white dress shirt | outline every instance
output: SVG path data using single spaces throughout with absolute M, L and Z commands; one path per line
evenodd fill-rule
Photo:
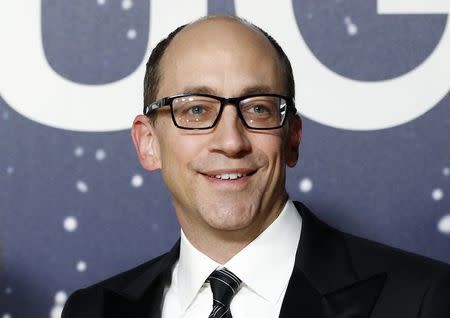
M 172 271 L 172 281 L 170 286 L 166 288 L 162 311 L 162 318 L 193 318 L 208 317 L 212 309 L 212 293 L 209 283 L 205 282 L 208 277 L 216 268 L 225 267 L 231 271 L 241 279 L 243 283 L 232 300 L 230 308 L 233 318 L 246 318 L 250 317 L 271 318 L 279 317 L 281 306 L 294 265 L 296 253 L 301 231 L 302 221 L 292 201 L 288 200 L 278 218 L 262 233 L 253 241 L 222 266 L 195 248 L 181 230 L 180 256 Z

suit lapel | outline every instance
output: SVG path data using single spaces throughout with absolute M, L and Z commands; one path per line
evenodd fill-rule
M 369 317 L 375 305 L 386 279 L 386 273 L 380 273 L 365 280 L 361 280 L 350 286 L 347 286 L 341 289 L 325 295 L 327 307 L 332 317 L 343 318 L 358 317 Z
M 169 253 L 165 254 L 149 264 L 144 264 L 137 274 L 130 278 L 125 275 L 123 280 L 115 280 L 111 282 L 106 282 L 103 287 L 107 290 L 104 300 L 104 316 L 110 318 L 161 318 L 161 308 L 165 286 L 170 285 L 172 268 L 179 257 L 179 240 Z
M 325 308 L 322 303 L 323 299 L 321 294 L 318 291 L 308 280 L 302 271 L 297 269 L 294 269 L 287 288 L 280 313 L 280 318 L 309 317 L 320 318 L 327 317 L 324 312 Z
M 350 318 L 369 317 L 372 310 L 375 305 L 386 278 L 386 273 L 373 273 L 367 277 L 359 277 L 353 266 L 345 240 L 344 235 L 340 232 L 330 227 L 316 218 L 303 204 L 296 202 L 295 204 L 302 217 L 302 231 L 293 272 L 285 296 L 279 318 L 305 317 Z

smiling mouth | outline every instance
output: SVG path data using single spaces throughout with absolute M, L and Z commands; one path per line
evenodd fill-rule
M 201 173 L 208 177 L 213 179 L 224 180 L 236 180 L 253 175 L 256 171 L 254 171 L 248 170 L 250 171 L 240 172 L 229 172 L 219 173 L 215 172 Z
M 235 173 L 226 173 L 224 174 L 218 174 L 214 176 L 216 179 L 227 180 L 234 180 L 247 176 L 247 174 Z

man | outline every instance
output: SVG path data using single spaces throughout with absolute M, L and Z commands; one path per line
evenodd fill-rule
M 171 193 L 177 217 L 181 226 L 181 239 L 170 252 L 129 271 L 73 294 L 65 306 L 62 318 L 127 317 L 348 317 L 430 317 L 450 317 L 450 271 L 447 265 L 393 249 L 337 231 L 315 218 L 303 204 L 290 202 L 285 187 L 285 169 L 297 163 L 302 127 L 294 105 L 294 85 L 290 63 L 277 43 L 262 30 L 237 18 L 227 17 L 209 17 L 179 28 L 153 50 L 148 64 L 145 85 L 145 115 L 137 116 L 133 124 L 132 135 L 139 159 L 146 170 L 161 169 L 164 181 Z

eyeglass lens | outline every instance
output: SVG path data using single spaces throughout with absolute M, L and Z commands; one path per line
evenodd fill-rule
M 172 109 L 175 120 L 178 126 L 188 128 L 198 129 L 211 127 L 214 123 L 219 115 L 221 106 L 220 100 L 210 97 L 193 95 L 176 98 L 172 101 Z M 246 124 L 252 128 L 272 128 L 280 126 L 283 122 L 287 108 L 286 102 L 283 98 L 272 96 L 254 96 L 241 101 L 239 104 L 239 109 Z

